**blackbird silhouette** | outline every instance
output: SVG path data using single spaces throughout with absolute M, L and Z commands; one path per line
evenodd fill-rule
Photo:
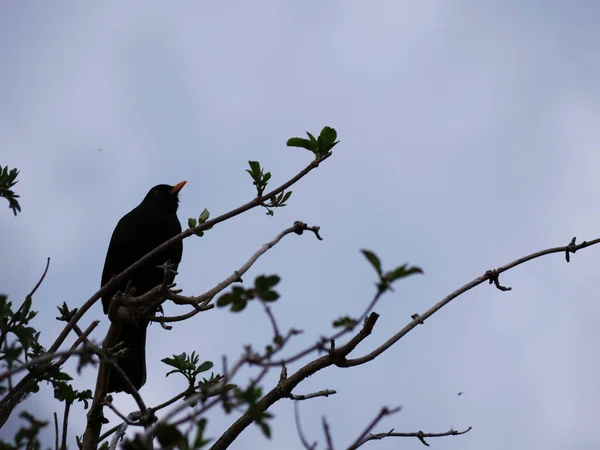
M 163 184 L 153 187 L 138 206 L 120 219 L 112 235 L 105 261 L 101 282 L 103 287 L 113 276 L 117 275 L 158 246 L 182 231 L 181 225 L 176 214 L 179 202 L 178 194 L 187 181 L 183 181 L 173 186 Z M 117 363 L 138 391 L 145 383 L 146 379 L 145 347 L 146 343 L 146 333 L 149 322 L 148 318 L 141 315 L 134 315 L 134 319 L 123 323 L 117 342 L 123 342 L 128 351 Z M 135 271 L 126 279 L 102 296 L 103 311 L 107 315 L 112 297 L 119 291 L 124 292 L 130 280 L 136 296 L 144 294 L 163 282 L 164 271 L 159 266 L 170 260 L 176 269 L 181 260 L 183 247 L 180 241 L 168 247 Z M 109 368 L 108 388 L 107 392 L 132 392 L 119 373 Z M 170 281 L 174 280 L 174 273 Z

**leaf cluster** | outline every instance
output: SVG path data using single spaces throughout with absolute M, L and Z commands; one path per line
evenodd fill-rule
M 405 264 L 387 272 L 384 272 L 379 257 L 372 251 L 363 249 L 361 251 L 365 257 L 376 271 L 379 278 L 377 285 L 379 292 L 382 293 L 391 289 L 392 283 L 402 278 L 415 274 L 422 274 L 423 270 L 416 266 L 409 266 Z
M 281 281 L 279 275 L 272 275 L 268 276 L 262 275 L 257 277 L 253 288 L 246 289 L 242 287 L 238 286 L 233 287 L 231 292 L 222 295 L 217 301 L 217 307 L 226 307 L 230 305 L 231 312 L 239 312 L 245 309 L 249 301 L 257 298 L 263 301 L 268 302 L 276 301 L 279 297 L 278 293 L 272 289 Z
M 14 444 L 12 444 L 0 439 L 0 448 L 8 450 L 26 449 L 39 450 L 42 448 L 39 439 L 39 434 L 40 430 L 48 425 L 48 421 L 38 421 L 33 415 L 26 411 L 22 411 L 19 415 L 20 418 L 24 420 L 26 424 L 18 429 L 14 438 Z
M 31 311 L 32 302 L 32 298 L 29 294 L 17 310 L 13 310 L 13 305 L 6 295 L 0 295 L 0 368 L 5 369 L 9 369 L 22 364 L 32 357 L 36 356 L 41 349 L 38 340 L 40 333 L 34 328 L 29 326 L 29 322 L 37 315 L 37 311 Z M 3 381 L 0 385 L 0 393 L 6 392 L 7 387 Z
M 250 168 L 245 170 L 250 174 L 253 181 L 253 185 L 256 187 L 257 197 L 262 197 L 270 179 L 271 179 L 271 172 L 265 172 L 258 161 L 248 161 Z M 273 216 L 274 214 L 273 208 L 282 207 L 287 206 L 286 202 L 292 194 L 292 191 L 283 191 L 276 195 L 272 196 L 268 199 L 269 203 L 264 203 L 260 205 L 267 209 L 267 215 Z
M 7 199 L 9 203 L 9 208 L 12 209 L 15 216 L 22 211 L 18 200 L 19 196 L 12 189 L 18 182 L 16 179 L 19 173 L 19 172 L 15 167 L 9 171 L 7 166 L 4 167 L 0 166 L 0 197 L 3 197 Z
M 290 138 L 287 142 L 287 146 L 303 148 L 310 151 L 315 155 L 315 159 L 319 159 L 332 150 L 332 148 L 341 141 L 336 141 L 337 137 L 336 129 L 326 126 L 321 131 L 317 139 L 310 132 L 306 132 L 309 138 L 309 139 L 297 137 Z
M 205 208 L 200 215 L 198 219 L 192 218 L 188 218 L 188 226 L 189 228 L 193 228 L 199 225 L 206 223 L 209 218 L 210 214 L 208 210 Z M 195 232 L 194 234 L 200 237 L 204 236 L 204 232 L 208 230 L 213 227 L 209 227 L 204 230 L 200 230 Z

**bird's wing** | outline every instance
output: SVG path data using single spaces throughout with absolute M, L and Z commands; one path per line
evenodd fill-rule
M 121 218 L 113 232 L 107 252 L 101 280 L 102 287 L 114 276 L 120 273 L 145 254 L 138 255 L 141 251 L 137 248 L 136 241 L 136 229 L 134 225 L 135 209 Z M 104 311 L 107 314 L 110 301 L 118 289 L 116 288 L 105 294 L 102 299 Z

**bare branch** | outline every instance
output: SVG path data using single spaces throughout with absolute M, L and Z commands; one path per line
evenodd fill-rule
M 98 442 L 100 442 L 107 438 L 114 433 L 121 427 L 124 422 L 120 424 L 113 427 L 104 433 L 100 436 Z
M 55 429 L 55 450 L 59 450 L 59 428 L 57 414 L 56 412 L 53 412 L 54 423 Z
M 111 370 L 116 371 L 121 377 L 129 389 L 128 393 L 132 395 L 137 404 L 139 408 L 143 418 L 148 419 L 148 410 L 139 392 L 135 387 L 129 378 L 118 364 L 113 360 L 108 360 L 111 366 Z
M 75 355 L 82 355 L 86 353 L 93 353 L 93 351 L 88 348 L 83 348 L 79 349 L 71 349 L 51 354 L 47 353 L 35 358 L 31 359 L 19 366 L 8 370 L 0 374 L 0 381 L 19 372 L 30 368 L 50 362 L 53 359 L 66 357 L 65 360 L 69 357 Z
M 348 447 L 348 450 L 356 450 L 362 443 L 365 438 L 381 420 L 385 417 L 396 413 L 400 411 L 402 407 L 398 407 L 391 409 L 387 407 L 383 407 L 378 414 L 362 433 L 355 441 L 353 444 Z
M 375 313 L 371 313 L 366 319 L 360 331 L 346 344 L 306 364 L 292 375 L 285 378 L 281 377 L 280 380 L 275 387 L 259 400 L 257 404 L 261 411 L 265 411 L 274 403 L 283 398 L 287 398 L 295 387 L 302 381 L 313 374 L 342 360 L 363 340 L 370 334 L 379 316 Z M 232 424 L 229 428 L 215 443 L 212 447 L 212 450 L 221 450 L 227 448 L 239 435 L 245 428 L 253 422 L 252 416 L 247 412 Z
M 327 397 L 330 395 L 336 394 L 338 392 L 334 390 L 325 389 L 327 390 L 323 390 L 316 392 L 312 393 L 303 395 L 297 394 L 290 394 L 288 397 L 293 400 L 300 401 L 302 400 L 306 400 L 318 397 Z
M 419 315 L 413 316 L 413 320 L 397 333 L 386 341 L 386 342 L 363 357 L 348 360 L 339 365 L 343 367 L 349 367 L 363 364 L 374 359 L 389 348 L 418 325 L 422 323 L 454 299 L 477 286 L 487 281 L 496 284 L 499 275 L 519 265 L 542 256 L 555 253 L 574 253 L 578 250 L 600 243 L 600 239 L 596 239 L 589 242 L 584 242 L 578 245 L 572 245 L 574 241 L 573 239 L 569 245 L 561 247 L 556 247 L 536 252 L 513 261 L 492 271 L 488 271 L 480 276 L 451 293 L 425 312 Z M 504 286 L 502 290 L 508 290 Z
M 266 302 L 261 300 L 260 303 L 262 304 L 266 314 L 269 319 L 270 322 L 273 329 L 274 337 L 274 342 L 278 343 L 279 342 L 283 339 L 279 331 L 279 329 L 275 318 L 273 314 L 271 309 Z
M 188 319 L 189 318 L 204 310 L 209 309 L 206 305 L 219 293 L 234 283 L 239 281 L 242 277 L 256 262 L 259 258 L 276 245 L 286 236 L 292 233 L 301 234 L 302 231 L 310 228 L 304 223 L 297 221 L 290 227 L 282 231 L 272 240 L 264 244 L 250 257 L 248 261 L 224 280 L 219 283 L 213 288 L 201 295 L 188 297 L 174 294 L 167 294 L 167 298 L 179 304 L 185 304 L 198 305 L 198 308 L 183 315 L 168 318 L 162 318 L 158 317 L 154 320 L 160 322 L 170 322 Z
M 34 294 L 40 286 L 45 278 L 46 275 L 48 271 L 50 262 L 50 257 L 48 257 L 45 269 L 41 277 L 37 283 L 29 294 L 28 297 L 33 297 Z
M 307 355 L 315 351 L 323 348 L 323 342 L 329 342 L 332 346 L 330 350 L 334 349 L 335 341 L 353 330 L 359 323 L 363 322 L 375 306 L 381 297 L 383 293 L 382 291 L 378 291 L 373 298 L 367 307 L 352 327 L 347 327 L 337 332 L 329 337 L 324 337 L 313 345 L 308 347 L 292 356 L 273 361 L 252 361 L 253 363 L 266 366 L 278 366 L 282 364 L 287 364 L 294 362 Z
M 306 450 L 314 450 L 318 444 L 315 440 L 311 446 L 308 442 L 305 436 L 302 428 L 301 423 L 299 408 L 299 403 L 295 401 L 294 405 L 294 409 L 295 421 L 298 434 L 301 442 L 303 446 Z
M 128 425 L 140 425 L 139 423 L 135 422 L 128 417 L 126 416 L 122 413 L 109 401 L 105 401 L 101 403 L 102 406 L 106 406 L 114 412 L 122 421 Z
M 328 423 L 325 416 L 323 416 L 322 419 L 322 424 L 326 441 L 327 446 L 326 450 L 334 450 L 333 443 Z
M 65 401 L 65 407 L 63 419 L 62 440 L 61 446 L 61 450 L 67 450 L 67 446 L 66 441 L 67 443 L 68 422 L 68 418 L 71 405 L 71 402 L 67 401 Z
M 460 431 L 454 430 L 452 429 L 446 432 L 438 433 L 425 433 L 421 431 L 415 432 L 405 432 L 407 433 L 394 432 L 394 428 L 388 432 L 384 433 L 370 434 L 363 439 L 356 448 L 371 440 L 379 440 L 388 437 L 413 437 L 418 439 L 426 446 L 430 446 L 425 440 L 425 438 L 436 438 L 450 436 L 455 436 L 465 434 L 469 432 L 473 428 L 469 426 L 466 430 Z

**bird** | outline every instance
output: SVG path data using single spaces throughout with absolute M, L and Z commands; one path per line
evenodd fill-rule
M 101 279 L 101 287 L 109 282 L 113 276 L 117 275 L 161 244 L 182 232 L 182 228 L 177 215 L 180 191 L 187 182 L 183 181 L 173 186 L 162 184 L 152 187 L 139 205 L 120 219 L 115 228 L 108 247 Z M 124 292 L 128 284 L 135 289 L 135 296 L 144 294 L 163 282 L 164 270 L 159 267 L 169 259 L 175 271 L 181 260 L 183 249 L 182 241 L 178 241 L 162 251 L 102 296 L 103 313 L 108 314 L 111 300 L 118 291 Z M 129 379 L 137 391 L 146 383 L 146 363 L 145 358 L 146 336 L 149 319 L 143 315 L 134 316 L 134 320 L 122 323 L 117 342 L 124 342 L 124 346 L 128 349 L 126 355 L 118 359 L 116 363 Z M 122 392 L 132 393 L 130 386 L 118 372 L 108 367 L 108 376 L 107 393 Z M 173 283 L 174 272 L 168 283 Z

